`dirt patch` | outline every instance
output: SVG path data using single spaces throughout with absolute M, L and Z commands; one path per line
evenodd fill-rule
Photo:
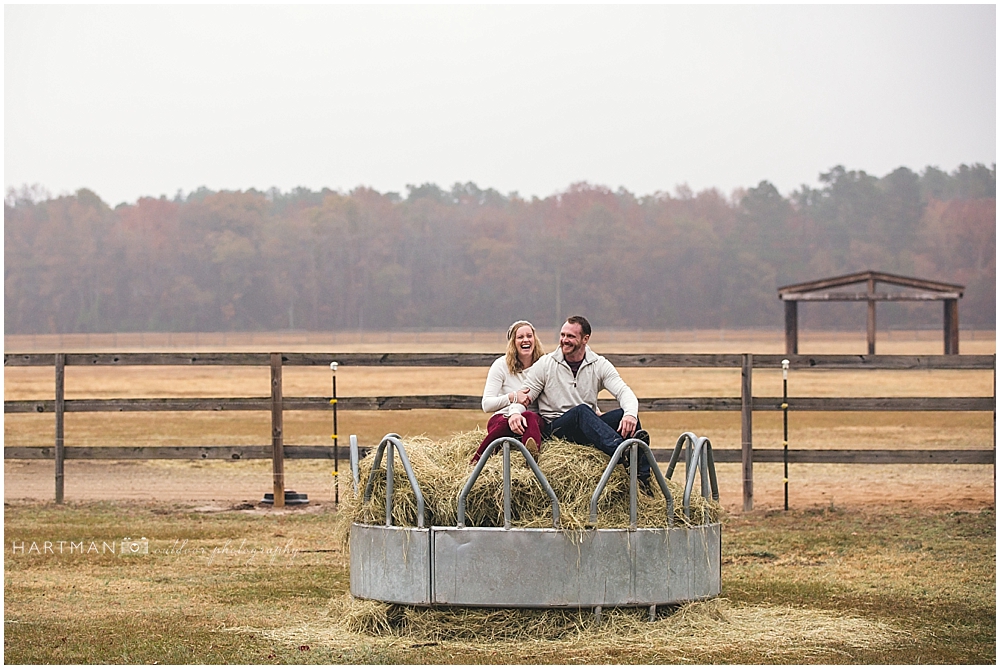
M 802 464 L 791 466 L 789 477 L 789 507 L 797 509 L 816 507 L 871 508 L 901 506 L 926 509 L 974 511 L 995 505 L 994 467 L 982 465 L 910 465 Z M 265 493 L 273 490 L 269 461 L 241 462 L 67 461 L 65 465 L 65 500 L 70 501 L 119 500 L 149 502 L 173 502 L 196 505 L 208 512 L 232 509 L 233 505 L 251 504 L 251 513 L 268 509 L 257 506 Z M 45 501 L 54 499 L 54 474 L 52 461 L 5 461 L 4 501 L 26 500 Z M 286 461 L 287 488 L 309 494 L 310 506 L 334 503 L 332 466 L 324 462 Z M 784 492 L 780 463 L 757 463 L 754 468 L 754 504 L 756 511 L 783 508 Z M 730 514 L 742 512 L 742 471 L 738 463 L 720 463 L 717 467 L 722 504 Z

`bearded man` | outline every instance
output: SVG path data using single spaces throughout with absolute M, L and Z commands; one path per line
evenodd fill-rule
M 537 400 L 539 413 L 543 420 L 542 439 L 554 436 L 579 444 L 594 446 L 611 457 L 625 438 L 635 437 L 649 445 L 649 435 L 641 426 L 638 416 L 638 400 L 612 364 L 605 358 L 593 352 L 588 345 L 592 325 L 582 316 L 570 316 L 561 328 L 559 348 L 543 356 L 526 371 L 524 392 L 518 393 L 519 404 L 513 405 L 508 424 L 515 433 L 522 434 L 527 424 L 522 416 L 523 406 Z M 597 396 L 601 389 L 607 389 L 618 401 L 621 408 L 602 414 L 598 408 Z M 640 457 L 637 468 L 641 491 L 650 494 L 650 466 L 645 457 Z M 628 454 L 621 463 L 628 469 Z

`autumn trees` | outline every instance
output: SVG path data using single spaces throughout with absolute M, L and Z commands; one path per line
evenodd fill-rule
M 880 178 L 838 166 L 820 176 L 820 188 L 805 187 L 784 196 L 768 181 L 727 196 L 710 189 L 695 194 L 686 188 L 644 196 L 583 183 L 544 199 L 506 195 L 471 184 L 409 186 L 405 197 L 360 187 L 346 194 L 329 190 L 213 192 L 204 188 L 174 200 L 146 198 L 111 209 L 89 190 L 55 198 L 31 188 L 9 193 L 5 205 L 5 320 L 7 333 L 97 331 L 346 330 L 503 327 L 516 318 L 527 318 L 547 329 L 571 312 L 585 312 L 598 326 L 657 329 L 778 326 L 782 320 L 777 285 L 870 269 L 967 284 L 962 324 L 992 327 L 995 322 L 995 167 L 962 166 L 950 174 L 931 167 L 919 174 L 902 167 Z M 932 325 L 940 316 L 911 305 L 894 305 L 879 317 L 885 325 Z M 816 310 L 815 324 L 834 328 L 843 314 Z

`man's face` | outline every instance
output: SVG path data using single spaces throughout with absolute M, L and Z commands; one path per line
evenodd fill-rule
M 589 335 L 583 335 L 582 328 L 579 323 L 570 323 L 566 322 L 563 326 L 560 333 L 560 347 L 564 357 L 574 360 L 582 354 L 589 339 Z

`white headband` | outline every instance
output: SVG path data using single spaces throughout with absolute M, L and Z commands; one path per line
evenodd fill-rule
M 510 326 L 507 332 L 507 339 L 511 340 L 515 334 L 517 329 L 525 325 L 530 326 L 534 332 L 534 326 L 528 321 L 520 320 L 522 321 L 517 321 Z

